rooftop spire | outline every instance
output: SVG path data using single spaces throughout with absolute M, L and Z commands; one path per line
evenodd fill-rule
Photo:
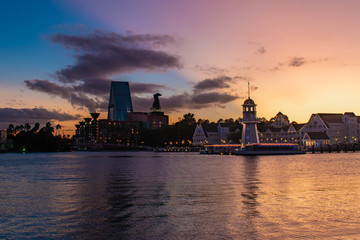
M 250 84 L 248 80 L 248 97 L 250 100 Z

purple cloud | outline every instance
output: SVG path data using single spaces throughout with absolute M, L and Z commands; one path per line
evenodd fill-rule
M 265 47 L 259 47 L 261 48 L 257 49 L 256 54 L 261 55 L 265 54 L 266 52 L 266 51 Z
M 217 67 L 215 66 L 204 65 L 204 66 L 199 65 L 195 65 L 194 69 L 195 71 L 199 71 L 206 74 L 218 75 L 222 75 L 226 73 L 227 71 L 226 69 Z
M 33 79 L 24 81 L 28 89 L 65 99 L 75 106 L 82 108 L 86 107 L 90 111 L 106 111 L 107 107 L 111 81 L 110 76 L 141 70 L 152 71 L 160 71 L 172 68 L 180 68 L 181 64 L 178 56 L 159 50 L 159 48 L 176 43 L 175 39 L 168 35 L 138 34 L 127 33 L 123 34 L 96 31 L 87 35 L 74 35 L 58 34 L 48 37 L 52 42 L 61 44 L 67 49 L 75 51 L 75 63 L 59 70 L 53 75 L 57 83 L 46 80 Z M 162 108 L 167 111 L 175 111 L 181 109 L 195 109 L 215 106 L 235 100 L 239 97 L 228 93 L 217 93 L 212 91 L 219 89 L 229 89 L 231 84 L 242 77 L 232 78 L 225 76 L 204 80 L 194 85 L 192 94 L 186 93 L 161 98 Z M 156 92 L 172 89 L 164 85 L 148 83 L 134 83 L 130 84 L 134 108 L 138 111 L 148 111 L 153 100 L 152 95 Z M 151 93 L 148 98 L 140 97 L 140 94 Z M 215 71 L 220 71 L 219 69 L 211 68 Z
M 75 63 L 57 71 L 55 75 L 57 79 L 65 83 L 73 82 L 88 78 L 106 78 L 110 76 L 142 70 L 153 71 L 162 71 L 171 68 L 181 68 L 181 64 L 178 56 L 154 49 L 157 47 L 174 43 L 175 39 L 168 35 L 153 35 L 149 34 L 139 35 L 133 35 L 129 34 L 123 35 L 99 31 L 86 36 L 77 36 L 61 34 L 57 34 L 48 38 L 53 42 L 63 44 L 66 49 L 73 49 L 78 53 L 75 56 L 76 61 Z
M 28 89 L 36 91 L 45 93 L 52 96 L 57 96 L 67 100 L 74 106 L 86 107 L 90 111 L 96 111 L 98 108 L 103 110 L 107 108 L 107 100 L 104 92 L 97 92 L 98 96 L 104 96 L 102 97 L 96 98 L 93 96 L 95 91 L 86 92 L 87 89 L 93 89 L 90 85 L 83 88 L 76 86 L 61 86 L 55 83 L 53 83 L 47 80 L 41 80 L 36 79 L 32 80 L 28 80 L 24 81 Z M 109 90 L 109 86 L 106 90 L 108 92 Z
M 210 79 L 206 79 L 201 81 L 196 84 L 195 83 L 194 90 L 197 91 L 204 91 L 217 89 L 226 88 L 230 88 L 229 82 L 230 83 L 234 82 L 233 81 L 233 79 L 229 77 L 225 76 L 221 76 L 216 78 Z
M 292 57 L 288 63 L 288 66 L 294 67 L 298 67 L 306 63 L 308 61 L 304 61 L 306 60 L 302 57 L 293 57 L 293 59 Z
M 134 82 L 130 82 L 130 89 L 131 93 L 137 94 L 146 93 L 154 93 L 158 92 L 162 90 L 167 90 L 171 89 L 163 85 L 155 84 L 142 83 Z
M 80 119 L 80 115 L 73 115 L 66 113 L 61 113 L 57 111 L 53 110 L 52 111 L 42 108 L 24 108 L 20 109 L 10 108 L 0 108 L 0 122 L 4 124 L 5 123 L 10 124 L 8 123 L 19 124 L 29 123 L 42 122 L 47 122 L 53 120 L 62 121 L 75 120 Z
M 192 96 L 192 101 L 196 104 L 207 104 L 222 103 L 226 103 L 237 99 L 239 97 L 225 93 L 210 92 L 208 93 L 204 93 L 197 95 Z
M 222 93 L 210 92 L 198 94 L 196 93 L 191 95 L 185 92 L 181 94 L 175 95 L 168 97 L 164 97 L 160 98 L 162 109 L 168 112 L 175 112 L 181 109 L 198 109 L 212 107 L 220 107 L 220 104 L 228 103 L 237 99 L 241 97 L 233 95 L 226 93 Z M 135 96 L 131 98 L 134 106 L 134 107 L 140 111 L 147 111 L 150 109 L 151 105 L 153 99 L 149 97 L 150 98 L 146 98 Z

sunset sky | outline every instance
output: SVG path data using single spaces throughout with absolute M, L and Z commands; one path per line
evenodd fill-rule
M 51 121 L 55 124 L 60 123 L 64 131 L 72 134 L 74 123 L 89 115 L 90 110 L 102 112 L 101 117 L 106 117 L 110 80 L 130 81 L 134 111 L 149 111 L 154 93 L 158 92 L 163 95 L 160 100 L 163 109 L 172 123 L 187 112 L 194 113 L 196 118 L 205 118 L 215 121 L 221 119 L 242 117 L 242 104 L 247 95 L 247 81 L 251 84 L 251 97 L 258 106 L 258 117 L 272 118 L 279 111 L 289 116 L 290 121 L 306 122 L 312 113 L 324 112 L 333 113 L 353 112 L 360 116 L 360 1 L 305 0 L 301 1 L 273 0 L 256 1 L 234 0 L 221 1 L 209 0 L 177 1 L 161 0 L 113 1 L 83 0 L 33 1 L 5 0 L 0 2 L 0 93 L 0 128 L 7 128 L 9 123 L 19 124 Z

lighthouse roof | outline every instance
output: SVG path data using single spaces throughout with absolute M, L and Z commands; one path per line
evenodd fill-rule
M 251 99 L 249 98 L 244 101 L 244 105 L 253 105 L 256 103 Z

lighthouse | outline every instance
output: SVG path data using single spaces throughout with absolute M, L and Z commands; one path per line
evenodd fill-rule
M 259 143 L 259 140 L 257 128 L 256 105 L 254 101 L 250 98 L 250 85 L 248 81 L 248 98 L 244 101 L 243 108 L 243 119 L 242 121 L 243 125 L 242 138 L 241 140 L 242 146 L 245 146 L 246 144 Z

